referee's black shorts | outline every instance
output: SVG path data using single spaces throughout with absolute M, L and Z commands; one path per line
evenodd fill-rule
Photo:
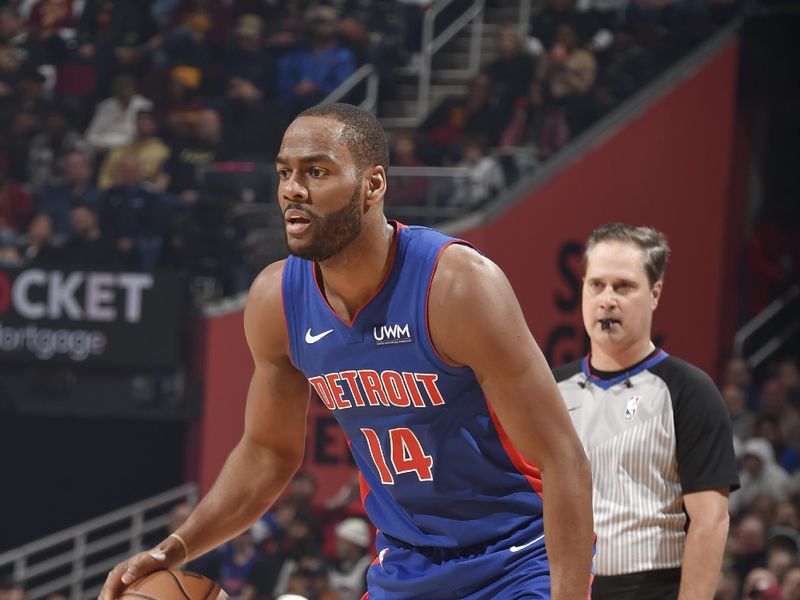
M 592 586 L 592 600 L 676 600 L 678 596 L 681 572 L 680 568 L 674 568 L 610 576 L 595 576 Z

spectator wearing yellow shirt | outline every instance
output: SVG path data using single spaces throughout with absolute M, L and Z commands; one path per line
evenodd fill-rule
M 142 110 L 137 113 L 136 120 L 136 136 L 132 142 L 112 149 L 106 156 L 101 166 L 98 176 L 98 186 L 102 191 L 119 183 L 117 179 L 118 165 L 123 156 L 133 154 L 137 156 L 141 171 L 141 179 L 152 184 L 158 189 L 162 190 L 166 187 L 167 179 L 163 171 L 163 167 L 170 155 L 170 148 L 156 135 L 157 124 L 152 110 Z

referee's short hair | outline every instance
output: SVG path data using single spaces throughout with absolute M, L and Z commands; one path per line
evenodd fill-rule
M 333 104 L 318 105 L 308 109 L 299 114 L 297 118 L 304 117 L 321 117 L 340 122 L 345 125 L 342 135 L 342 140 L 348 148 L 356 163 L 357 168 L 361 173 L 367 168 L 381 165 L 388 174 L 389 156 L 388 144 L 385 133 L 379 121 L 371 114 L 354 106 L 343 103 L 331 103 Z
M 605 224 L 594 230 L 587 240 L 586 247 L 583 257 L 583 267 L 585 273 L 588 262 L 589 252 L 599 243 L 613 241 L 632 244 L 640 248 L 643 253 L 643 265 L 651 287 L 657 282 L 663 280 L 670 252 L 669 246 L 665 234 L 653 228 L 645 226 L 635 226 L 623 223 L 614 222 Z

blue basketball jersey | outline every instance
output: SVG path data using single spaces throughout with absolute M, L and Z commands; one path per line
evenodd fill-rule
M 543 533 L 540 475 L 536 468 L 523 460 L 503 431 L 470 368 L 448 366 L 436 352 L 429 337 L 427 304 L 432 277 L 442 251 L 451 243 L 464 243 L 431 229 L 393 224 L 397 230 L 395 260 L 378 292 L 357 312 L 350 324 L 334 313 L 324 296 L 313 262 L 293 257 L 287 259 L 283 273 L 283 299 L 292 362 L 308 379 L 318 398 L 330 409 L 347 435 L 352 454 L 361 473 L 362 499 L 370 518 L 382 533 L 413 546 L 441 548 L 464 548 L 514 536 L 515 532 Z

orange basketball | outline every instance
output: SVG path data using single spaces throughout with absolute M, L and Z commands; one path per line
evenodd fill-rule
M 136 600 L 227 600 L 228 596 L 220 586 L 206 577 L 192 572 L 177 570 L 160 570 L 152 573 L 134 582 L 124 590 L 119 599 Z

